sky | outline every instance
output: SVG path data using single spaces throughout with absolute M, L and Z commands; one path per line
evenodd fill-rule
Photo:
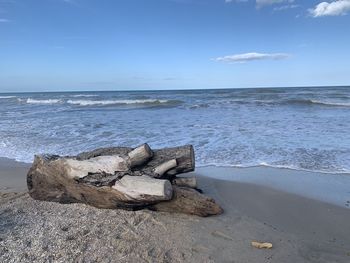
M 0 0 L 0 92 L 90 90 L 188 89 L 223 88 L 315 86 L 350 85 L 350 0 L 322 1 L 302 0 Z

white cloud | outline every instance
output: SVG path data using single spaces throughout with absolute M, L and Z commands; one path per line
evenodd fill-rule
M 247 53 L 231 55 L 215 58 L 214 60 L 219 62 L 238 63 L 242 63 L 257 60 L 268 60 L 268 59 L 272 60 L 285 59 L 289 57 L 290 57 L 290 55 L 285 53 L 264 53 L 250 52 L 252 53 Z
M 0 18 L 0 23 L 6 23 L 11 21 L 9 20 L 4 18 Z
M 317 5 L 312 9 L 309 9 L 309 11 L 313 17 L 329 16 L 333 16 L 344 15 L 349 11 L 350 11 L 350 0 L 335 0 L 337 1 L 329 2 L 322 2 Z

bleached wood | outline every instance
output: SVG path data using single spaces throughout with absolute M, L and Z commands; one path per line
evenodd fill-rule
M 126 198 L 132 200 L 145 201 L 149 202 L 152 201 L 160 201 L 171 200 L 173 191 L 171 183 L 167 180 L 155 179 L 148 176 L 129 176 L 127 175 L 120 179 L 116 181 L 115 185 L 112 188 L 123 194 Z
M 136 148 L 128 153 L 130 167 L 140 166 L 141 165 L 148 161 L 153 155 L 153 153 L 151 149 L 148 144 L 144 144 Z
M 105 172 L 103 173 L 113 174 L 117 171 L 127 171 L 128 167 L 127 163 L 124 159 L 119 156 L 101 156 L 82 161 L 74 159 L 62 159 L 65 164 L 64 166 L 67 170 L 67 175 L 73 178 L 81 178 L 86 176 L 90 173 L 98 173 Z
M 160 177 L 164 175 L 164 173 L 177 166 L 177 162 L 176 159 L 172 159 L 172 160 L 167 161 L 155 167 L 154 170 L 155 177 Z
M 160 211 L 178 212 L 203 216 L 218 214 L 222 212 L 221 208 L 214 200 L 203 195 L 196 190 L 186 187 L 180 187 L 176 185 L 171 185 L 170 181 L 155 179 L 154 168 L 176 158 L 177 166 L 165 172 L 161 178 L 168 178 L 173 181 L 175 174 L 193 171 L 195 166 L 193 149 L 191 145 L 184 146 L 155 150 L 153 156 L 143 164 L 134 168 L 130 167 L 130 159 L 128 155 L 134 149 L 126 147 L 115 147 L 99 149 L 80 154 L 75 157 L 63 157 L 56 155 L 37 155 L 27 175 L 27 183 L 30 196 L 34 199 L 64 203 L 72 203 L 79 202 L 102 208 L 118 208 L 135 210 L 145 208 L 149 208 Z
M 167 179 L 173 179 L 177 174 L 190 172 L 194 171 L 195 167 L 195 154 L 192 145 L 185 145 L 183 146 L 175 147 L 152 150 L 153 156 L 146 162 L 142 165 L 133 168 L 134 171 L 138 171 L 142 174 L 153 175 L 154 168 L 159 165 L 169 160 L 173 159 L 177 159 L 177 166 L 167 172 L 161 177 Z M 120 156 L 124 158 L 128 158 L 128 154 L 133 150 L 133 148 L 127 147 L 108 147 L 106 148 L 101 148 L 88 152 L 84 152 L 77 155 L 75 159 L 82 160 L 86 160 L 97 156 L 116 155 Z

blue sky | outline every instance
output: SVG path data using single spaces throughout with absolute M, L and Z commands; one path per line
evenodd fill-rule
M 321 85 L 350 85 L 350 0 L 323 1 L 279 0 L 121 0 L 0 0 L 0 92 L 23 91 L 160 89 L 234 88 L 251 87 L 300 86 Z

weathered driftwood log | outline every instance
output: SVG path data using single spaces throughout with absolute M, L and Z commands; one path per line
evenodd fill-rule
M 149 160 L 153 155 L 153 153 L 151 149 L 148 145 L 149 144 L 144 144 L 136 148 L 128 153 L 128 161 L 129 165 L 131 168 L 142 165 L 143 164 Z
M 74 178 L 82 178 L 86 176 L 90 173 L 99 173 L 103 172 L 107 174 L 113 174 L 117 171 L 128 171 L 129 167 L 126 160 L 118 156 L 98 156 L 100 157 L 95 157 L 87 160 L 81 161 L 75 159 L 67 158 L 61 159 L 65 168 L 66 168 L 69 175 Z
M 165 202 L 161 202 L 151 206 L 150 209 L 157 211 L 168 212 L 176 212 L 196 215 L 205 217 L 206 216 L 221 214 L 223 211 L 221 207 L 211 198 L 204 195 L 191 188 L 183 187 L 173 186 L 173 196 L 172 200 Z
M 154 177 L 161 178 L 165 173 L 171 169 L 175 168 L 177 165 L 177 161 L 176 159 L 172 159 L 172 160 L 167 161 L 159 165 L 154 168 L 153 173 Z
M 180 177 L 182 178 L 177 178 L 172 181 L 172 183 L 178 186 L 185 187 L 193 188 L 197 188 L 197 181 L 195 177 Z
M 133 168 L 133 171 L 138 172 L 149 175 L 153 177 L 160 177 L 154 173 L 154 168 L 170 160 L 176 159 L 177 166 L 165 172 L 161 177 L 171 179 L 177 174 L 190 172 L 195 170 L 195 157 L 193 147 L 192 145 L 186 145 L 184 146 L 176 147 L 153 150 L 153 156 L 148 162 L 141 166 Z M 76 157 L 77 160 L 86 160 L 94 157 L 103 156 L 117 155 L 124 158 L 128 158 L 128 153 L 133 150 L 133 148 L 125 147 L 111 147 L 107 148 L 102 148 L 94 150 L 90 152 L 79 153 Z
M 163 183 L 165 196 L 160 196 L 159 185 L 158 179 L 149 178 L 148 185 L 151 185 L 151 179 L 157 186 L 153 196 L 152 189 L 147 189 L 144 193 L 138 192 L 142 198 L 135 198 L 135 195 L 130 195 L 131 189 L 128 190 L 126 185 L 123 190 L 116 189 L 112 186 L 119 180 L 126 176 L 127 173 L 123 172 L 121 178 L 116 175 L 113 185 L 105 185 L 98 186 L 91 184 L 85 182 L 79 177 L 81 173 L 77 173 L 75 169 L 73 169 L 69 166 L 71 159 L 48 156 L 36 156 L 34 162 L 27 175 L 27 183 L 30 196 L 38 200 L 53 201 L 63 203 L 69 203 L 80 202 L 101 208 L 125 208 L 134 209 L 143 208 L 150 204 L 171 198 L 169 192 L 169 185 Z M 136 182 L 139 176 L 133 176 Z M 131 186 L 130 181 L 127 185 Z
M 34 162 L 27 175 L 27 182 L 30 196 L 36 199 L 65 203 L 80 202 L 102 208 L 115 208 L 134 209 L 149 208 L 159 211 L 179 212 L 205 216 L 221 213 L 222 209 L 211 199 L 190 188 L 172 185 L 169 180 L 159 178 L 173 178 L 175 174 L 194 170 L 194 155 L 192 146 L 185 146 L 152 151 L 147 144 L 134 148 L 119 147 L 100 149 L 87 153 L 80 154 L 76 157 L 64 157 L 48 155 L 36 156 Z M 195 180 L 186 183 L 182 181 L 182 185 L 194 187 Z
M 123 195 L 127 197 L 131 200 L 135 200 L 149 202 L 156 201 L 169 200 L 172 198 L 173 190 L 171 183 L 167 180 L 159 180 L 152 178 L 148 176 L 131 176 L 127 175 L 118 180 L 117 180 L 112 188 L 123 194 Z

